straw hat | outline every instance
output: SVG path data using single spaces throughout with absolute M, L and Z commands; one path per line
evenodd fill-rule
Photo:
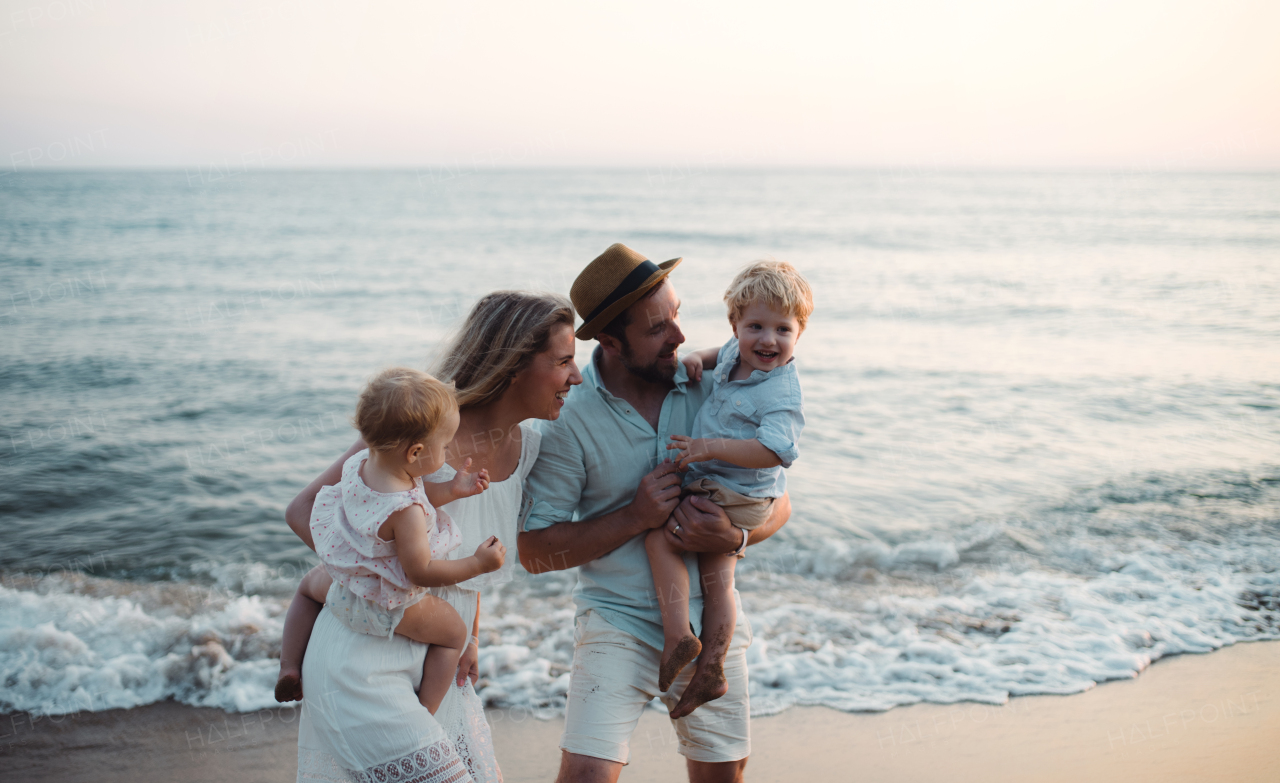
M 569 294 L 575 309 L 584 318 L 584 323 L 575 333 L 579 339 L 590 340 L 623 311 L 664 279 L 683 260 L 679 257 L 657 265 L 621 243 L 615 243 L 589 264 L 575 279 Z

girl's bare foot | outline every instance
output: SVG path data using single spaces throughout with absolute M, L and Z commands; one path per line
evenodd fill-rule
M 723 664 L 719 662 L 706 662 L 698 667 L 676 706 L 668 715 L 674 720 L 687 716 L 704 703 L 720 698 L 727 692 L 727 683 L 723 671 Z
M 275 687 L 275 699 L 282 703 L 302 700 L 303 696 L 300 672 L 295 670 L 282 671 Z
M 700 641 L 692 634 L 688 634 L 678 642 L 669 655 L 664 652 L 659 671 L 659 687 L 662 692 L 668 691 L 674 681 L 683 669 L 700 654 L 702 646 Z

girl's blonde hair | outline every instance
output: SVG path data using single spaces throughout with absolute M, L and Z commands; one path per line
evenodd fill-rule
M 568 299 L 554 294 L 517 291 L 498 291 L 482 297 L 472 309 L 461 329 L 444 352 L 434 370 L 441 379 L 455 383 L 459 407 L 481 406 L 497 401 L 507 389 L 515 375 L 529 366 L 536 354 L 546 350 L 553 329 L 561 324 L 573 329 L 574 311 Z
M 354 425 L 371 451 L 383 452 L 424 442 L 429 435 L 442 424 L 448 414 L 458 409 L 454 388 L 421 371 L 404 367 L 394 367 L 383 371 L 371 379 L 359 396 L 354 421 Z
M 801 332 L 806 328 L 807 321 L 814 308 L 811 289 L 804 277 L 790 264 L 784 261 L 762 260 L 748 265 L 733 279 L 723 297 L 729 308 L 728 319 L 734 326 L 750 304 L 756 301 L 763 301 L 777 310 L 791 314 L 796 318 Z

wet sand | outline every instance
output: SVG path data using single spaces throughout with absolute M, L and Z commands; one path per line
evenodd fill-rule
M 1136 680 L 1108 683 L 1081 695 L 1019 697 L 1000 707 L 970 704 L 910 706 L 883 713 L 847 714 L 823 708 L 799 708 L 753 721 L 753 753 L 747 771 L 748 781 L 770 781 L 1064 781 L 1274 781 L 1280 779 L 1280 642 L 1242 644 L 1203 656 L 1181 656 L 1158 662 Z M 38 719 L 23 715 L 5 716 L 0 723 L 0 781 L 237 781 L 275 783 L 296 778 L 296 712 L 285 708 L 241 715 L 168 703 L 133 709 Z M 559 760 L 560 721 L 539 721 L 514 710 L 490 713 L 499 757 L 508 783 L 553 780 Z M 684 779 L 684 767 L 665 713 L 648 711 L 632 738 L 632 763 L 623 771 L 622 781 L 667 781 Z

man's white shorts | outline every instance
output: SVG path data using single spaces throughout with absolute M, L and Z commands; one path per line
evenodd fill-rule
M 628 764 L 632 735 L 643 711 L 654 696 L 660 696 L 669 709 L 674 707 L 696 668 L 688 665 L 666 695 L 658 691 L 658 674 L 661 652 L 612 625 L 591 609 L 575 621 L 575 648 L 564 731 L 560 746 L 564 751 Z M 678 741 L 678 752 L 692 760 L 702 762 L 737 761 L 750 756 L 748 680 L 745 651 L 752 639 L 750 626 L 739 606 L 737 626 L 723 665 L 729 691 L 721 698 L 702 705 L 689 716 L 674 722 L 674 736 L 668 733 L 636 740 L 656 747 Z

